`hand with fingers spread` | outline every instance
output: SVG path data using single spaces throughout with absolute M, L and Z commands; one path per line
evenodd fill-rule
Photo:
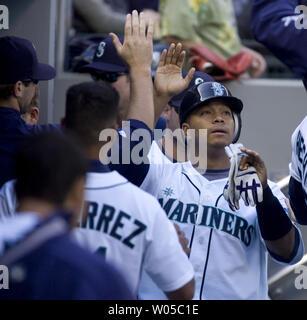
M 182 50 L 182 46 L 181 42 L 176 45 L 172 42 L 168 50 L 163 50 L 158 67 L 156 71 L 155 79 L 154 84 L 156 94 L 162 96 L 166 96 L 170 99 L 174 95 L 178 94 L 188 87 L 189 84 L 193 77 L 196 68 L 191 68 L 185 78 L 182 77 L 182 71 L 183 63 L 185 58 L 186 52 Z
M 127 117 L 129 119 L 136 119 L 146 124 L 150 129 L 154 129 L 154 111 L 153 88 L 151 73 L 151 66 L 153 51 L 153 24 L 151 21 L 147 22 L 143 13 L 138 14 L 138 13 L 135 9 L 132 13 L 127 15 L 126 19 L 124 35 L 124 43 L 122 44 L 114 33 L 109 34 L 113 40 L 114 45 L 119 55 L 130 67 L 130 90 L 131 92 L 129 109 Z
M 145 70 L 151 72 L 151 66 L 153 50 L 153 21 L 146 19 L 144 13 L 139 14 L 135 9 L 132 13 L 127 15 L 126 20 L 124 34 L 124 42 L 122 45 L 117 35 L 113 33 L 110 33 L 111 38 L 112 37 L 114 45 L 120 57 L 129 65 L 130 69 L 134 71 L 134 69 Z

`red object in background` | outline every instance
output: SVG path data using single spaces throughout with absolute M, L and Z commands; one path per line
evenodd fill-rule
M 251 63 L 253 58 L 251 54 L 246 50 L 241 51 L 236 55 L 227 59 L 225 59 L 210 49 L 204 46 L 198 45 L 190 48 L 190 57 L 189 61 L 192 66 L 196 68 L 196 70 L 204 72 L 212 76 L 216 81 L 225 80 L 236 79 L 240 77 L 240 75 L 246 72 Z

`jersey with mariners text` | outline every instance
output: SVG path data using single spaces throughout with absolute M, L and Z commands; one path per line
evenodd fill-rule
M 195 275 L 195 292 L 194 299 L 267 299 L 268 295 L 267 270 L 268 253 L 258 225 L 257 214 L 255 207 L 247 207 L 241 199 L 240 204 L 240 210 L 232 212 L 222 194 L 227 178 L 210 181 L 196 171 L 190 162 L 182 163 L 171 163 L 162 153 L 154 141 L 148 156 L 151 164 L 146 177 L 140 187 L 156 197 L 170 220 L 177 223 L 184 232 L 190 242 L 191 253 L 189 258 L 194 267 Z M 299 243 L 289 264 L 294 264 L 302 258 L 304 250 L 303 242 L 300 235 Z M 275 183 L 269 182 L 270 187 L 286 211 L 285 197 Z

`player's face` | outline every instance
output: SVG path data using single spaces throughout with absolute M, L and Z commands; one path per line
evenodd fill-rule
M 213 100 L 208 105 L 202 106 L 193 111 L 189 117 L 187 121 L 189 128 L 197 130 L 202 129 L 207 129 L 207 143 L 208 147 L 212 146 L 217 147 L 224 147 L 232 142 L 234 133 L 234 121 L 231 109 L 224 104 L 222 100 Z
M 24 110 L 30 109 L 29 108 L 35 95 L 37 84 L 35 84 L 32 82 L 27 85 L 22 84 L 22 89 L 21 94 L 18 98 L 19 107 L 22 114 L 23 112 L 24 114 Z

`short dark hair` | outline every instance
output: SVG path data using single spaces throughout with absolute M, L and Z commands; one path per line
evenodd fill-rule
M 116 123 L 118 110 L 119 94 L 111 85 L 105 82 L 98 83 L 96 82 L 87 82 L 75 85 L 74 85 L 69 88 L 66 95 L 66 106 L 65 119 L 66 129 L 86 145 L 94 145 L 98 143 L 99 133 L 104 129 L 112 127 Z
M 13 95 L 15 83 L 13 84 L 0 84 L 0 98 L 1 100 L 5 100 L 9 98 Z M 23 83 L 27 88 L 30 85 L 31 81 L 27 82 L 23 82 Z
M 14 84 L 0 84 L 0 98 L 1 100 L 5 100 L 9 98 L 9 97 L 13 95 Z
M 50 132 L 26 137 L 23 142 L 17 154 L 15 163 L 16 183 L 16 194 L 18 200 L 28 197 L 43 200 L 58 206 L 63 204 L 74 182 L 79 178 L 85 177 L 87 169 L 87 163 L 81 150 L 67 137 L 60 133 Z

